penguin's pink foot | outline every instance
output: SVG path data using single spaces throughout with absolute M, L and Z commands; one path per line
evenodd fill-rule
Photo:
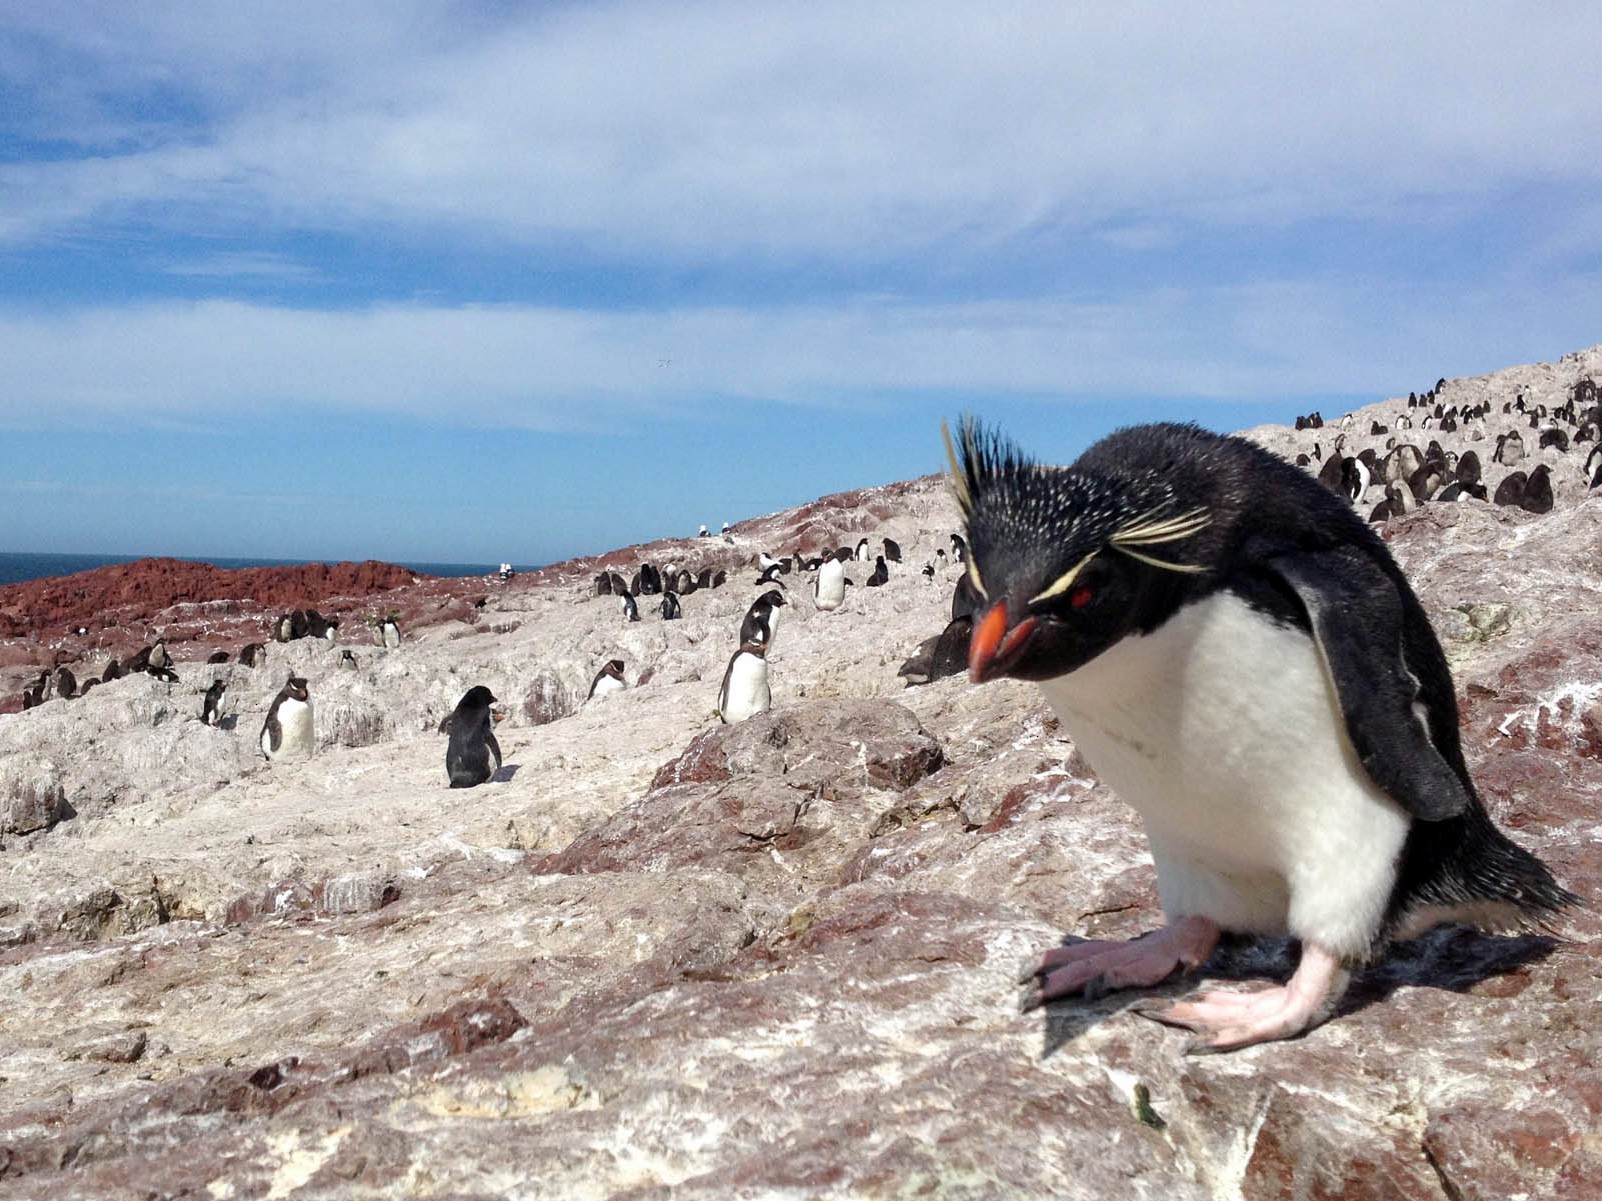
M 1306 945 L 1295 973 L 1285 986 L 1247 992 L 1216 991 L 1163 1008 L 1140 1008 L 1137 1012 L 1156 1021 L 1190 1030 L 1198 1036 L 1187 1044 L 1188 1053 L 1210 1053 L 1232 1050 L 1259 1043 L 1296 1037 L 1322 1023 L 1333 1013 L 1345 991 L 1350 974 L 1335 955 L 1315 945 Z
M 1093 1000 L 1115 990 L 1156 985 L 1181 968 L 1191 970 L 1205 961 L 1216 947 L 1221 932 L 1217 924 L 1203 917 L 1189 916 L 1128 942 L 1086 941 L 1045 951 L 1037 964 L 1026 968 L 1019 983 L 1025 986 L 1020 1005 L 1025 1012 L 1058 998 L 1080 993 Z

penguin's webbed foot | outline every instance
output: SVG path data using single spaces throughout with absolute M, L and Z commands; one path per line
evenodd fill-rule
M 1153 1020 L 1192 1031 L 1196 1036 L 1184 1048 L 1188 1054 L 1204 1054 L 1228 1051 L 1260 1043 L 1297 1037 L 1330 1018 L 1344 993 L 1350 974 L 1337 956 L 1315 945 L 1305 945 L 1299 965 L 1287 984 L 1250 992 L 1215 991 L 1165 1007 L 1137 1007 L 1136 1012 Z
M 1179 969 L 1193 969 L 1208 958 L 1219 940 L 1221 930 L 1212 920 L 1192 915 L 1130 941 L 1084 941 L 1047 950 L 1036 964 L 1026 968 L 1019 982 L 1024 987 L 1020 999 L 1023 1012 L 1060 998 L 1080 994 L 1093 1001 L 1117 989 L 1156 986 Z

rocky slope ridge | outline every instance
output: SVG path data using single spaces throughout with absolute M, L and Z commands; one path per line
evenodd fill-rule
M 1132 1197 L 1175 1198 L 1592 1196 L 1602 1173 L 1597 881 L 1602 856 L 1602 499 L 1584 488 L 1584 443 L 1552 459 L 1557 505 L 1544 516 L 1477 502 L 1428 504 L 1385 532 L 1442 636 L 1457 675 L 1466 750 L 1491 812 L 1589 902 L 1556 939 L 1437 930 L 1361 975 L 1338 1018 L 1301 1040 L 1208 1059 L 1181 1056 L 1182 1037 L 1127 1012 L 1128 997 L 1018 1014 L 1012 980 L 1020 961 L 1066 935 L 1130 936 L 1159 918 L 1139 825 L 1073 753 L 1032 686 L 951 679 L 904 690 L 896 668 L 946 620 L 955 569 L 919 573 L 956 527 L 955 509 L 937 477 L 844 495 L 737 526 L 731 539 L 678 539 L 580 561 L 512 581 L 340 583 L 328 595 L 186 598 L 84 635 L 24 629 L 8 641 L 13 685 L 60 653 L 90 659 L 168 632 L 178 683 L 137 675 L 0 720 L 0 980 L 12 1002 L 0 1015 L 0 1197 L 233 1197 Z M 816 612 L 792 575 L 772 657 L 775 710 L 731 728 L 711 717 L 718 683 L 754 586 L 756 554 L 856 542 L 896 539 L 906 559 L 884 588 L 852 587 L 841 611 Z M 685 596 L 683 621 L 625 623 L 616 600 L 592 595 L 594 572 L 644 560 L 731 568 L 728 586 Z M 447 790 L 438 721 L 475 682 L 502 698 L 504 768 L 477 790 Z M 1594 352 L 1447 386 L 1440 395 L 1493 399 L 1488 434 L 1523 419 L 1499 410 L 1517 394 L 1554 408 L 1602 358 Z M 320 748 L 311 759 L 265 765 L 254 747 L 263 712 L 290 669 L 310 679 Z M 273 610 L 304 603 L 349 616 L 341 641 L 272 644 L 262 668 L 204 663 L 211 648 L 261 638 Z M 1289 970 L 1286 947 L 1251 944 L 1215 957 L 1210 977 Z M 391 650 L 363 641 L 362 615 L 403 612 L 407 641 Z M 590 676 L 608 658 L 624 658 L 630 689 L 585 704 Z M 1328 428 L 1250 432 L 1281 453 L 1310 452 Z M 202 692 L 219 673 L 229 681 L 222 729 L 198 722 Z M 1394 399 L 1356 415 L 1351 439 L 1406 405 Z

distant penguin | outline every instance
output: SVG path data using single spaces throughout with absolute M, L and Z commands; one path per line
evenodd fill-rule
M 754 601 L 743 618 L 738 637 L 741 644 L 756 643 L 771 648 L 775 636 L 779 619 L 777 609 L 786 605 L 783 594 L 775 589 L 762 594 Z
M 475 685 L 463 696 L 447 719 L 449 739 L 446 757 L 446 769 L 451 788 L 473 787 L 489 781 L 502 764 L 502 754 L 493 732 L 494 717 L 492 707 L 496 699 L 488 688 L 482 685 Z
M 171 668 L 172 660 L 166 647 L 164 637 L 159 637 L 151 647 L 147 662 L 147 669 L 161 670 Z
M 357 669 L 359 665 L 354 652 L 349 648 L 344 648 L 341 653 L 340 660 L 340 666 L 351 669 Z
M 387 648 L 398 648 L 401 644 L 401 634 L 397 618 L 393 613 L 384 617 L 379 628 L 379 640 L 381 645 Z
M 763 568 L 756 581 L 757 586 L 777 582 L 782 574 L 779 562 L 775 562 Z
M 208 665 L 226 664 L 230 658 L 229 652 L 224 649 L 219 649 L 211 654 L 206 661 Z
M 709 537 L 709 531 L 708 526 L 704 523 L 699 525 L 697 536 L 700 537 Z
M 853 557 L 858 561 L 868 561 L 870 556 L 869 541 L 865 536 L 859 540 L 854 549 Z
M 953 561 L 958 564 L 966 563 L 968 550 L 967 543 L 962 535 L 953 532 L 950 536 Z
M 1493 500 L 1496 505 L 1522 507 L 1527 476 L 1523 470 L 1514 470 L 1504 477 L 1497 487 L 1493 495 Z
M 829 558 L 822 563 L 813 582 L 813 593 L 816 606 L 819 610 L 830 611 L 838 609 L 844 601 L 845 577 L 843 564 L 836 558 Z
M 219 676 L 205 692 L 200 718 L 204 725 L 216 727 L 221 719 L 221 705 L 226 686 L 224 679 Z
M 665 590 L 660 605 L 661 616 L 664 621 L 676 620 L 683 616 L 678 596 L 673 590 Z
M 241 664 L 250 667 L 257 667 L 265 664 L 266 656 L 266 649 L 263 643 L 251 642 L 241 648 L 238 659 Z
M 721 533 L 726 535 L 730 533 L 732 527 L 730 523 L 726 521 L 724 521 L 721 526 Z
M 932 582 L 935 576 L 935 569 L 932 562 L 926 562 L 921 570 L 921 574 L 928 580 Z
M 621 593 L 622 609 L 627 622 L 639 622 L 639 616 L 637 603 L 633 595 L 626 591 Z
M 627 687 L 624 675 L 624 661 L 619 659 L 612 659 L 593 678 L 588 695 L 591 698 L 622 690 Z
M 313 707 L 309 697 L 307 681 L 291 672 L 286 683 L 271 703 L 260 734 L 259 743 L 265 758 L 271 762 L 288 754 L 311 754 L 314 748 L 314 732 Z
M 866 587 L 878 587 L 887 583 L 889 576 L 888 568 L 884 556 L 879 554 L 876 559 L 876 567 L 866 581 Z
M 771 708 L 771 694 L 766 657 L 766 647 L 760 643 L 745 643 L 731 657 L 721 683 L 716 708 L 723 723 L 734 724 Z
M 103 684 L 121 678 L 125 672 L 121 663 L 114 655 L 108 662 L 100 678 Z
M 902 551 L 900 545 L 895 541 L 886 537 L 883 541 L 884 551 L 884 557 L 888 562 L 902 563 Z
M 595 576 L 593 581 L 594 595 L 600 596 L 609 595 L 613 593 L 611 574 L 605 570 Z
M 78 694 L 78 687 L 76 678 L 73 672 L 64 665 L 56 668 L 52 677 L 52 686 L 55 694 L 63 699 L 72 699 Z

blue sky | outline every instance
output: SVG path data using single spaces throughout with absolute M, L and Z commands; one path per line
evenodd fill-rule
M 1040 457 L 1066 461 L 1102 432 L 1133 421 L 1175 416 L 1225 430 L 1346 407 L 1602 342 L 1602 89 L 1594 85 L 1602 7 L 1350 3 L 1318 13 L 1280 4 L 575 3 L 446 5 L 389 0 L 372 4 L 88 3 L 5 6 L 0 28 L 0 550 L 534 563 L 738 520 L 836 491 L 939 470 L 939 419 L 970 410 L 995 419 Z

